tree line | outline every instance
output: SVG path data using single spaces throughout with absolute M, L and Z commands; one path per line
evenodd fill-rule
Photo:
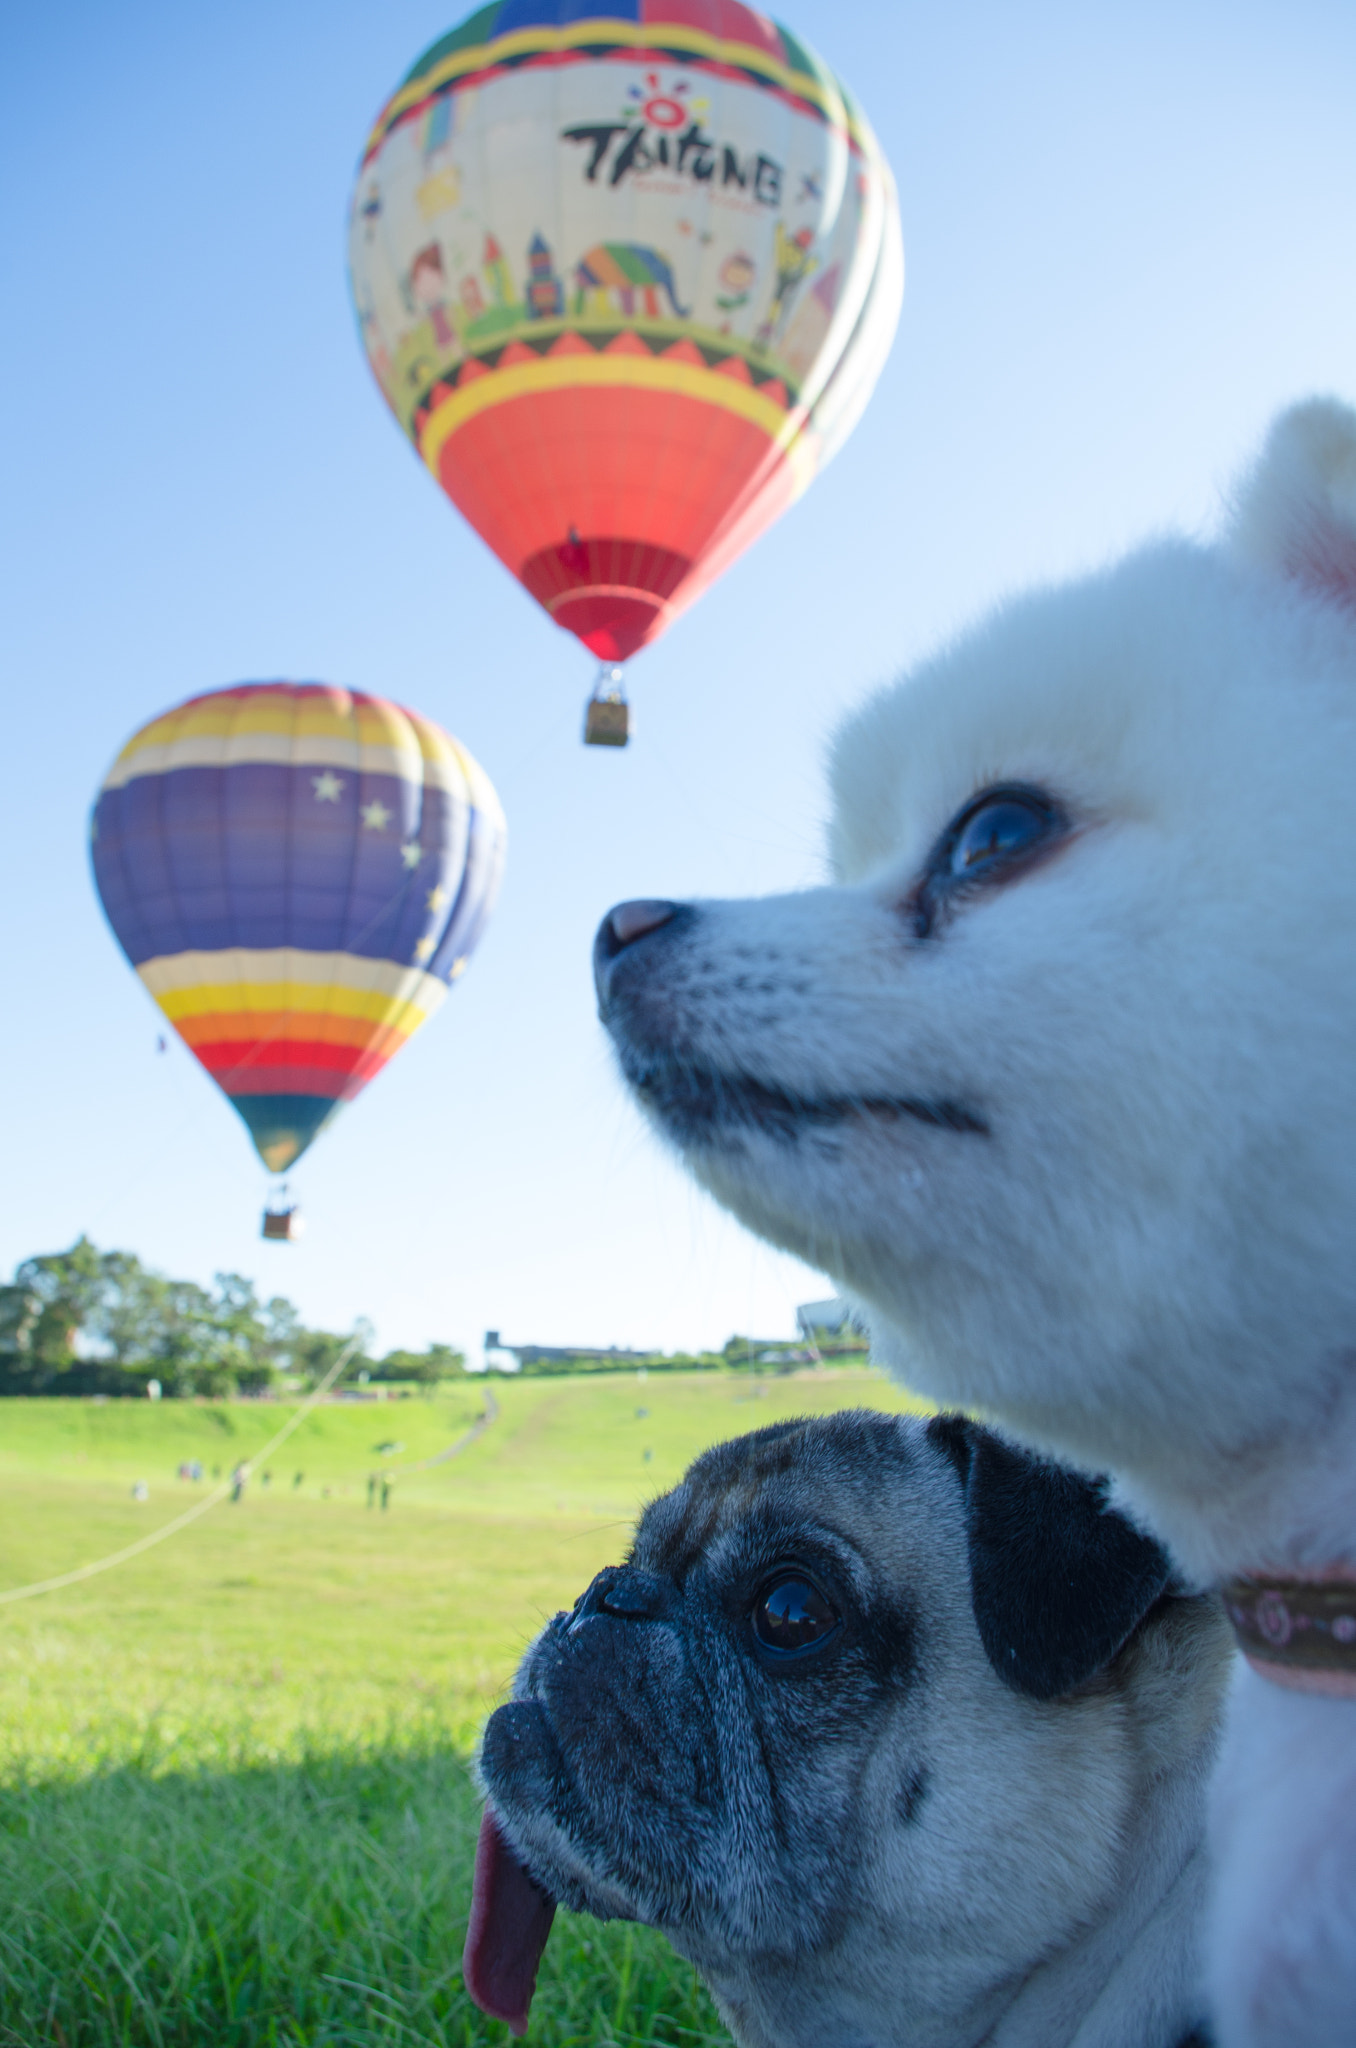
M 152 1271 L 129 1251 L 99 1251 L 84 1235 L 67 1251 L 34 1256 L 18 1264 L 11 1285 L 0 1287 L 0 1395 L 141 1395 L 153 1378 L 167 1397 L 263 1395 L 287 1381 L 310 1387 L 332 1367 L 348 1337 L 307 1327 L 293 1304 L 280 1294 L 261 1301 L 252 1282 L 239 1274 L 217 1273 L 211 1289 Z M 377 1359 L 358 1349 L 344 1377 L 431 1384 L 465 1371 L 464 1354 L 448 1345 L 433 1345 L 420 1354 L 396 1349 Z
M 128 1251 L 101 1251 L 83 1235 L 68 1251 L 36 1255 L 17 1266 L 11 1285 L 0 1287 L 0 1395 L 144 1396 L 152 1379 L 167 1398 L 265 1395 L 285 1384 L 311 1388 L 331 1369 L 349 1337 L 306 1326 L 292 1302 L 280 1295 L 262 1301 L 249 1278 L 218 1272 L 211 1288 L 156 1273 Z M 857 1333 L 822 1331 L 810 1349 L 781 1340 L 732 1336 L 720 1351 L 667 1353 L 536 1346 L 512 1347 L 516 1368 L 526 1376 L 635 1370 L 788 1370 L 812 1358 L 846 1362 L 867 1356 L 868 1343 Z M 378 1358 L 360 1346 L 345 1368 L 344 1378 L 432 1385 L 466 1372 L 466 1356 L 451 1345 L 434 1343 L 419 1353 L 397 1348 Z

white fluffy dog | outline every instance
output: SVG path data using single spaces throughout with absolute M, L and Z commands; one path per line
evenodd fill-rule
M 1356 2041 L 1356 765 L 1356 413 L 1314 400 L 1279 419 L 1216 547 L 1159 540 L 1100 575 L 1016 600 L 860 711 L 840 735 L 833 763 L 835 886 L 756 902 L 619 905 L 599 930 L 600 1005 L 631 1085 L 702 1181 L 756 1229 L 834 1276 L 867 1308 L 880 1353 L 918 1388 L 994 1415 L 1032 1443 L 1120 1477 L 1123 1496 L 1203 1582 L 1251 1575 L 1230 1597 L 1255 1668 L 1242 1670 L 1217 1797 L 1214 2004 L 1227 2048 L 1333 2048 Z

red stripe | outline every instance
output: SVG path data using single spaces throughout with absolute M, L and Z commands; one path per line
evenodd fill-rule
M 228 1042 L 193 1047 L 196 1056 L 213 1078 L 229 1092 L 257 1092 L 280 1090 L 288 1093 L 294 1084 L 286 1078 L 304 1071 L 323 1078 L 320 1092 L 338 1093 L 338 1084 L 351 1077 L 362 1085 L 380 1071 L 398 1045 L 380 1041 L 361 1049 L 318 1041 L 281 1041 L 263 1048 L 248 1042 Z M 257 1078 L 264 1075 L 285 1077 L 266 1081 Z

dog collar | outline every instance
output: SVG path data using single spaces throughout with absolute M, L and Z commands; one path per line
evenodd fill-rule
M 1255 1574 L 1228 1581 L 1222 1589 L 1224 1604 L 1240 1649 L 1254 1671 L 1280 1685 L 1295 1690 L 1356 1699 L 1356 1568 L 1338 1567 L 1306 1575 Z

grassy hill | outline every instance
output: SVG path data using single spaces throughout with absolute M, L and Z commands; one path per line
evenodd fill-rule
M 433 1465 L 485 1411 L 487 1389 L 475 1382 L 429 1397 L 320 1406 L 271 1462 L 272 1476 L 136 1560 L 60 1593 L 0 1609 L 0 2042 L 79 2044 L 469 2043 L 508 2037 L 471 2010 L 460 1988 L 459 1960 L 477 1808 L 463 1759 L 531 1634 L 623 1550 L 638 1509 L 709 1443 L 783 1417 L 863 1404 L 901 1410 L 909 1399 L 875 1374 L 842 1371 L 777 1377 L 705 1373 L 494 1381 L 495 1420 L 453 1457 Z M 34 1401 L 0 1405 L 0 1592 L 114 1551 L 174 1516 L 201 1491 L 175 1477 L 183 1460 L 226 1471 L 256 1453 L 289 1413 L 282 1405 Z M 536 2042 L 705 2042 L 725 2039 L 692 1974 L 647 1932 L 560 1917 L 531 2030 Z M 390 1475 L 389 1509 L 367 1506 L 371 1473 Z

